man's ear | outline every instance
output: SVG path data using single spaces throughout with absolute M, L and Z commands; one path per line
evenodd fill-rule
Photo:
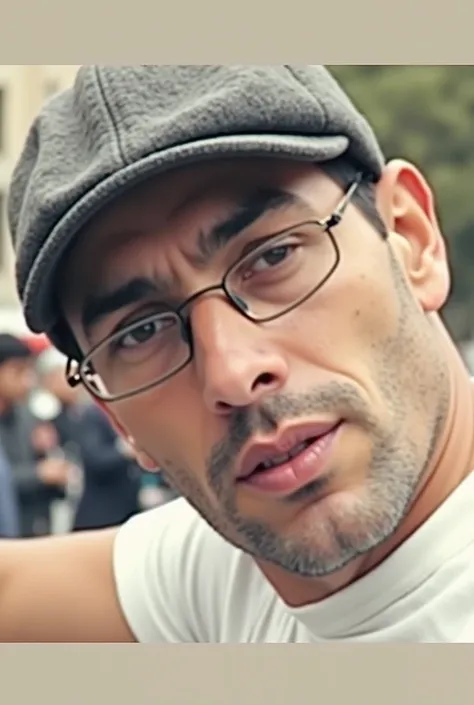
M 423 309 L 427 312 L 438 312 L 447 300 L 450 288 L 450 276 L 445 245 L 436 213 L 432 191 L 425 178 L 415 166 L 403 160 L 393 160 L 386 165 L 382 177 L 376 187 L 377 207 L 390 232 L 389 242 L 402 266 L 413 291 Z
M 123 426 L 118 420 L 115 415 L 103 401 L 95 399 L 95 403 L 99 406 L 108 419 L 117 434 L 127 442 L 133 449 L 137 463 L 145 470 L 151 472 L 156 472 L 160 470 L 157 464 L 150 456 L 136 446 L 135 438 L 131 437 Z

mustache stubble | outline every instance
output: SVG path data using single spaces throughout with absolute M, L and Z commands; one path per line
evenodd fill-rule
M 226 437 L 213 446 L 206 464 L 207 476 L 210 486 L 219 497 L 228 485 L 228 478 L 232 477 L 233 469 L 236 459 L 243 449 L 255 436 L 275 433 L 281 425 L 310 419 L 316 416 L 330 416 L 336 419 L 354 420 L 373 432 L 379 427 L 366 402 L 351 384 L 332 381 L 326 385 L 315 388 L 301 394 L 280 394 L 269 397 L 256 407 L 245 407 L 234 409 L 229 419 L 229 425 Z

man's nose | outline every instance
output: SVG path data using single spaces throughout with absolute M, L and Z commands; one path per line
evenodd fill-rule
M 262 325 L 248 320 L 231 306 L 226 300 L 209 298 L 195 304 L 191 317 L 194 351 L 194 363 L 202 386 L 205 403 L 211 411 L 224 414 L 235 408 L 258 403 L 266 395 L 274 393 L 284 386 L 288 377 L 288 365 L 283 353 L 276 348 Z

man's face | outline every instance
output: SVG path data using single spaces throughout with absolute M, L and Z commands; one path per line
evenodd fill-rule
M 0 365 L 0 399 L 7 404 L 14 404 L 24 402 L 32 390 L 35 382 L 34 364 L 32 359 L 27 358 L 23 359 L 12 359 L 7 361 Z
M 142 458 L 147 457 L 163 470 L 169 480 L 222 535 L 254 556 L 304 576 L 328 575 L 389 537 L 401 522 L 428 460 L 447 404 L 447 378 L 425 302 L 445 297 L 445 274 L 427 273 L 425 287 L 413 273 L 430 237 L 430 223 L 406 186 L 412 177 L 385 186 L 382 206 L 390 215 L 388 227 L 407 222 L 409 233 L 391 234 L 387 243 L 353 204 L 333 232 L 341 254 L 339 266 L 321 289 L 294 310 L 270 322 L 257 324 L 243 317 L 219 291 L 196 298 L 189 311 L 194 353 L 192 362 L 165 383 L 139 395 L 108 405 L 116 422 L 134 442 Z M 213 164 L 185 170 L 146 183 L 102 213 L 87 229 L 65 271 L 65 311 L 78 340 L 85 351 L 127 323 L 177 304 L 198 291 L 220 282 L 225 271 L 258 240 L 305 221 L 326 218 L 344 195 L 340 187 L 315 166 L 266 160 Z M 138 277 L 150 283 L 144 299 L 126 303 L 96 321 L 86 333 L 80 321 L 85 303 Z M 271 277 L 296 277 L 308 254 L 299 238 L 287 264 L 286 251 L 258 262 L 249 274 L 260 287 L 276 286 Z M 241 230 L 204 261 L 195 255 L 204 233 L 232 216 Z M 292 196 L 267 211 L 260 209 L 262 194 L 275 189 Z M 242 202 L 254 204 L 244 212 Z

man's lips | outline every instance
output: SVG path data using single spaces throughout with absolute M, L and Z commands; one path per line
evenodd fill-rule
M 341 425 L 341 420 L 335 422 L 308 424 L 295 427 L 288 429 L 272 442 L 255 443 L 245 452 L 239 465 L 236 475 L 238 481 L 248 480 L 254 474 L 275 468 L 284 464 L 289 463 L 308 447 L 318 441 L 322 441 L 324 437 L 333 432 Z

